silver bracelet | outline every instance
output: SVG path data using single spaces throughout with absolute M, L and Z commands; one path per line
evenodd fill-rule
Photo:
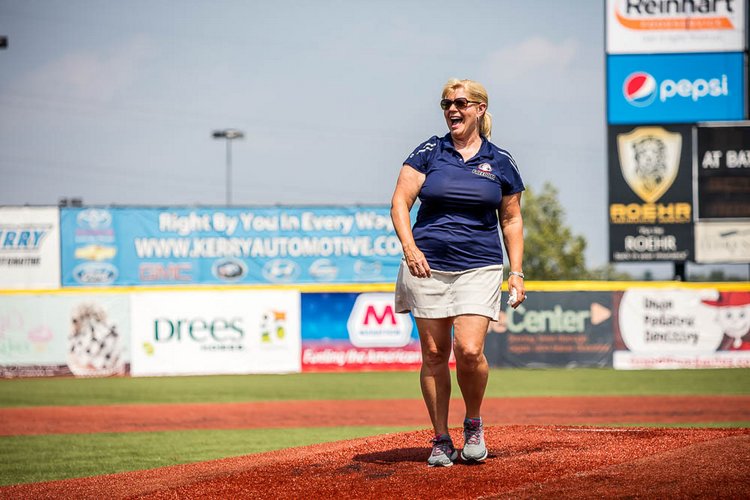
M 525 278 L 523 272 L 519 272 L 511 271 L 509 273 L 509 277 L 512 276 L 517 276 L 523 279 Z

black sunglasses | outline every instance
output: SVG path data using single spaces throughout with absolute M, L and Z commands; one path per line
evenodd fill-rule
M 455 104 L 456 108 L 460 110 L 466 108 L 470 104 L 478 104 L 481 102 L 475 101 L 470 101 L 467 99 L 462 97 L 454 100 L 446 99 L 442 99 L 440 102 L 440 107 L 444 110 L 448 110 L 451 106 Z

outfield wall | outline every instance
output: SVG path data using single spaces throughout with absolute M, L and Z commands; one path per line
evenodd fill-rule
M 71 288 L 29 291 L 0 290 L 0 377 L 71 375 L 79 376 L 225 374 L 418 369 L 421 362 L 417 329 L 411 316 L 395 314 L 393 307 L 393 284 L 331 285 Z M 528 282 L 528 300 L 516 310 L 505 310 L 499 322 L 491 323 L 485 349 L 492 367 L 612 367 L 620 369 L 750 367 L 750 283 L 608 282 Z

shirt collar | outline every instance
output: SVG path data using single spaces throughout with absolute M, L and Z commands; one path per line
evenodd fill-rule
M 484 136 L 480 136 L 482 141 L 482 143 L 475 157 L 473 158 L 492 158 L 492 147 L 489 142 Z M 456 151 L 452 139 L 450 132 L 442 138 L 443 149 L 451 151 Z

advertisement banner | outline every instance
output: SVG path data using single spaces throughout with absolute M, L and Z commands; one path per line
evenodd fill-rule
M 696 127 L 697 215 L 698 220 L 717 219 L 721 220 L 732 219 L 743 219 L 750 223 L 750 126 L 733 124 L 709 125 L 709 123 Z
M 417 370 L 421 365 L 421 352 L 416 325 L 409 314 L 396 314 L 394 308 L 394 293 L 303 293 L 302 301 L 302 371 Z
M 491 323 L 485 346 L 486 357 L 492 366 L 533 367 L 553 367 L 612 366 L 613 321 L 612 316 L 612 292 L 533 292 L 527 301 L 516 309 L 506 308 L 501 315 L 500 321 Z
M 737 222 L 696 222 L 695 227 L 695 263 L 750 263 L 750 222 Z
M 300 372 L 300 293 L 295 291 L 237 291 L 215 290 L 195 292 L 191 291 L 147 292 L 131 294 L 132 358 L 131 375 L 136 376 L 271 373 Z
M 388 206 L 376 207 L 244 208 L 219 209 L 193 208 L 176 209 L 134 208 L 108 208 L 62 209 L 61 220 L 63 233 L 62 250 L 63 286 L 123 285 L 263 283 L 276 284 L 301 283 L 365 283 L 394 281 L 402 255 L 401 247 L 392 225 Z
M 745 2 L 741 0 L 711 1 L 678 0 L 672 1 L 621 0 L 606 0 L 606 44 L 608 53 L 651 53 L 744 51 L 745 47 Z
M 616 324 L 613 365 L 618 369 L 750 367 L 750 291 L 720 292 L 711 289 L 699 290 L 687 290 L 641 289 L 633 288 L 623 292 L 616 307 L 618 320 Z
M 692 173 L 692 127 L 683 125 L 661 125 L 640 127 L 618 126 L 608 126 L 609 198 L 609 226 L 610 258 L 611 262 L 666 261 L 683 261 L 691 259 L 693 254 Z
M 50 294 L 46 295 L 11 295 L 1 297 L 0 304 L 0 377 L 22 377 L 67 375 L 84 376 L 100 376 L 123 375 L 128 373 L 130 364 L 129 335 L 130 330 L 128 300 L 126 296 L 108 295 L 69 295 Z
M 60 287 L 60 240 L 59 211 L 57 207 L 0 207 L 0 289 L 55 289 Z
M 607 56 L 607 98 L 608 124 L 690 123 L 702 121 L 739 120 L 744 118 L 744 53 L 636 55 Z

